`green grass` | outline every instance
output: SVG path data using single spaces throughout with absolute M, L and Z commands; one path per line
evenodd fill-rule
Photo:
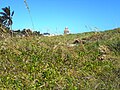
M 0 90 L 119 90 L 120 88 L 120 30 L 118 27 L 118 29 L 101 32 L 97 33 L 93 32 L 84 33 L 80 34 L 72 34 L 63 36 L 43 37 L 44 36 L 38 37 L 23 37 L 19 38 L 15 37 L 3 39 L 0 42 Z M 82 40 L 83 38 L 87 39 L 85 44 L 79 44 L 75 46 L 71 47 L 67 46 L 70 44 L 76 39 L 78 39 Z

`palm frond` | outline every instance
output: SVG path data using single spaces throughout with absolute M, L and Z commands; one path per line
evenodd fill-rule
M 9 6 L 1 9 L 4 11 L 9 17 L 10 15 L 10 7 Z
M 12 19 L 9 19 L 8 24 L 8 26 L 13 24 L 13 23 Z
M 7 14 L 3 12 L 0 12 L 1 15 L 3 16 L 7 16 Z
M 3 25 L 7 26 L 5 25 L 9 26 L 7 24 L 7 20 L 5 20 L 3 21 Z
M 14 14 L 14 10 L 11 15 L 12 17 Z

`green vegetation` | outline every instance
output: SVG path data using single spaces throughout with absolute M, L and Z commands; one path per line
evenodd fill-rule
M 79 34 L 72 34 L 61 36 L 57 36 L 47 37 L 41 36 L 19 37 L 10 37 L 0 40 L 0 90 L 55 90 L 119 90 L 120 88 L 120 28 L 112 30 L 101 32 L 90 32 Z M 73 46 L 71 46 L 75 39 L 84 40 L 85 42 L 84 44 L 80 43 L 76 44 Z

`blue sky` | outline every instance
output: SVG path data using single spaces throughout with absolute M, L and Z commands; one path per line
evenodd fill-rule
M 69 29 L 71 33 L 77 33 L 93 31 L 94 29 L 94 27 L 96 27 L 100 30 L 106 30 L 118 27 L 120 26 L 120 9 L 119 11 L 120 5 L 120 0 L 27 0 L 27 2 L 29 6 L 32 18 L 34 24 L 34 28 L 33 28 L 29 14 L 24 3 L 24 0 L 0 0 L 0 8 L 7 6 L 10 6 L 12 11 L 13 9 L 15 12 L 14 16 L 13 17 L 13 29 L 18 30 L 16 29 L 21 29 L 21 30 L 25 28 L 29 28 L 36 31 L 40 31 L 41 33 L 46 32 L 52 33 L 55 34 L 62 34 L 65 27 L 67 26 Z

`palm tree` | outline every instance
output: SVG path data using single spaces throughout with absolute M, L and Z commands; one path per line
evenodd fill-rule
M 13 10 L 11 14 L 10 6 L 7 7 L 3 8 L 2 7 L 3 12 L 0 12 L 1 16 L 0 17 L 0 23 L 9 28 L 11 27 L 12 30 L 12 23 L 13 25 L 12 16 L 14 15 L 14 11 Z

